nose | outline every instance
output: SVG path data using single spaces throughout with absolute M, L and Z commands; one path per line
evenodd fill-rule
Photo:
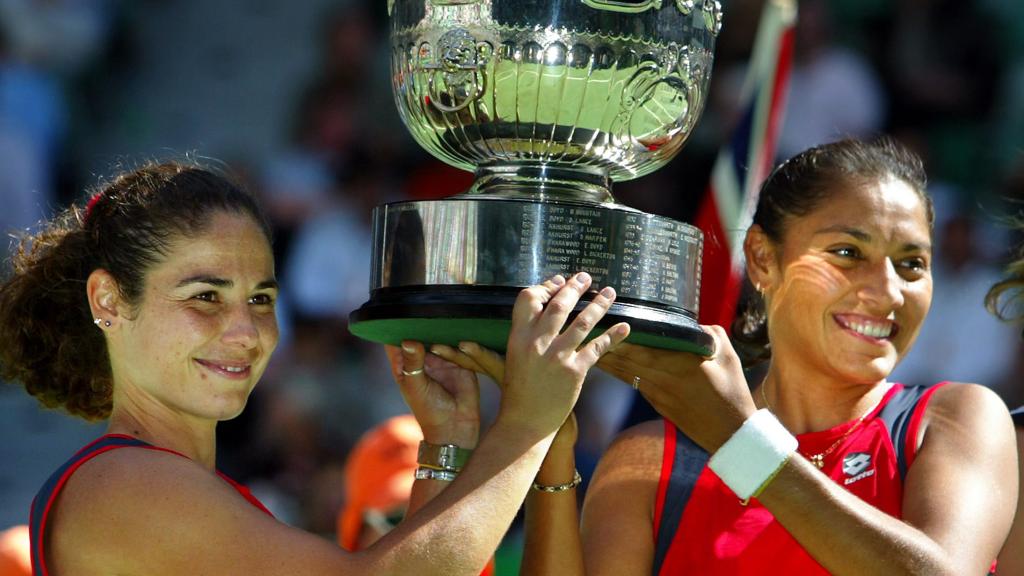
M 259 341 L 259 328 L 252 311 L 248 305 L 231 306 L 227 314 L 222 339 L 224 343 L 247 350 L 255 348 Z
M 904 281 L 897 271 L 891 258 L 885 258 L 878 265 L 871 267 L 871 273 L 866 275 L 860 293 L 862 300 L 869 304 L 873 311 L 886 314 L 903 306 L 905 299 L 903 291 Z

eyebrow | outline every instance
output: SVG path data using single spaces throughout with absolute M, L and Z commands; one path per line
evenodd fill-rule
M 820 229 L 814 233 L 815 235 L 826 234 L 845 234 L 851 236 L 860 241 L 867 243 L 872 241 L 872 235 L 860 229 L 843 225 L 835 225 Z M 903 251 L 930 251 L 932 247 L 930 243 L 919 243 L 909 242 L 902 245 Z
M 176 288 L 181 288 L 193 284 L 205 284 L 221 288 L 230 288 L 234 286 L 234 281 L 218 277 L 205 275 L 198 275 L 186 278 L 178 282 Z M 271 289 L 279 289 L 278 282 L 274 279 L 268 279 L 261 282 L 256 286 L 256 290 Z

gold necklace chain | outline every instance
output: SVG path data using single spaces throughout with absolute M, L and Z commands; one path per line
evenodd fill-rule
M 854 424 L 848 428 L 846 432 L 824 451 L 814 454 L 808 454 L 801 452 L 808 460 L 818 468 L 822 469 L 824 465 L 824 459 L 829 455 L 860 426 L 868 415 L 874 411 L 877 406 L 877 404 L 860 416 Z M 774 410 L 768 400 L 765 390 L 767 382 L 767 377 L 762 383 L 760 387 L 761 391 L 761 395 L 767 409 L 774 414 Z

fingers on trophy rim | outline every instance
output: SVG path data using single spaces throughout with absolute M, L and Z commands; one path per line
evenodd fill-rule
M 411 377 L 424 376 L 425 352 L 423 345 L 417 342 L 406 340 L 401 341 L 402 359 L 402 366 L 400 369 L 401 375 L 406 378 Z M 418 364 L 418 367 L 413 367 L 412 364 Z
M 701 329 L 706 333 L 711 336 L 713 340 L 711 354 L 701 357 L 705 360 L 711 360 L 715 359 L 723 344 L 723 342 L 731 345 L 728 334 L 724 328 L 724 327 L 717 325 L 700 325 Z
M 589 342 L 581 349 L 581 353 L 592 355 L 587 360 L 590 365 L 594 365 L 611 350 L 623 341 L 630 334 L 630 326 L 624 322 L 620 322 L 607 329 L 599 336 L 593 339 Z
M 566 344 L 574 349 L 579 348 L 586 338 L 594 329 L 610 308 L 614 301 L 616 295 L 612 287 L 606 285 L 576 317 L 570 325 L 559 338 L 566 340 Z
M 543 332 L 560 333 L 567 319 L 574 309 L 581 296 L 585 293 L 592 283 L 592 277 L 585 272 L 579 272 L 570 279 L 547 304 L 538 322 L 538 326 Z
M 556 275 L 543 283 L 522 289 L 517 296 L 513 309 L 513 331 L 521 324 L 532 322 L 544 312 L 544 306 L 558 291 L 565 282 L 561 275 Z
M 500 354 L 475 342 L 460 342 L 457 347 L 461 353 L 473 360 L 478 364 L 482 365 L 485 363 L 489 364 L 502 363 L 503 361 Z

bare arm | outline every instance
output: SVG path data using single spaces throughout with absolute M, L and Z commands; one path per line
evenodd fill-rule
M 488 454 L 465 469 L 458 479 L 414 515 L 370 548 L 357 554 L 347 554 L 332 542 L 282 524 L 253 507 L 224 482 L 196 464 L 169 453 L 124 448 L 95 458 L 73 476 L 50 531 L 57 534 L 51 546 L 55 574 L 121 573 L 172 574 L 318 575 L 329 574 L 478 574 L 507 530 L 554 434 L 539 438 L 525 429 L 497 423 L 483 439 L 479 448 Z
M 638 576 L 650 574 L 654 554 L 653 535 L 653 513 L 663 450 L 663 424 L 660 420 L 641 424 L 623 432 L 603 455 L 588 490 L 584 508 L 582 530 L 578 523 L 575 501 L 570 502 L 532 495 L 527 498 L 527 536 L 521 573 L 533 576 L 579 576 L 585 574 L 593 576 Z M 544 464 L 544 469 L 560 461 L 559 467 L 567 467 L 568 456 L 553 462 L 554 446 Z
M 654 556 L 654 533 L 653 516 L 662 460 L 664 423 L 659 420 L 641 424 L 623 432 L 604 454 L 595 473 L 584 504 L 582 522 L 583 549 L 587 574 L 591 576 L 645 576 L 651 573 Z
M 467 450 L 475 450 L 479 440 L 480 415 L 479 404 L 479 386 L 476 376 L 470 371 L 434 355 L 426 355 L 424 345 L 414 342 L 405 342 L 401 349 L 390 346 L 386 347 L 393 375 L 405 394 L 406 401 L 413 409 L 427 442 L 439 445 L 453 444 Z M 411 517 L 428 502 L 439 494 L 448 486 L 449 482 L 431 479 L 414 481 L 405 518 Z M 404 375 L 403 370 L 411 371 L 424 370 L 423 374 L 412 377 Z
M 583 562 L 579 529 L 577 490 L 573 489 L 557 492 L 544 492 L 530 489 L 526 499 L 524 552 L 520 571 L 520 575 L 539 576 L 550 575 L 569 576 L 583 573 Z M 554 439 L 535 481 L 542 486 L 558 486 L 570 483 L 574 478 L 575 467 L 574 448 L 577 437 L 576 417 L 571 415 Z

